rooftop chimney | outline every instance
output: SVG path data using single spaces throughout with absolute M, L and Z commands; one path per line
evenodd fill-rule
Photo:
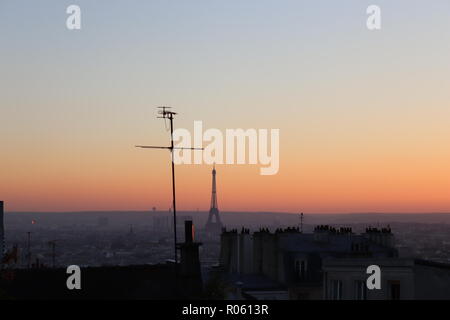
M 188 220 L 189 221 L 185 221 L 185 243 L 190 243 L 194 242 L 194 229 L 193 222 Z
M 186 220 L 185 223 L 185 242 L 178 245 L 181 252 L 180 267 L 180 274 L 182 282 L 184 287 L 184 291 L 187 296 L 196 295 L 200 293 L 202 289 L 201 269 L 199 255 L 199 247 L 202 243 L 194 242 L 194 226 L 192 220 Z

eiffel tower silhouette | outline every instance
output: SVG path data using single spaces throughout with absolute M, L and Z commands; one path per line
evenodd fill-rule
M 205 229 L 208 233 L 212 233 L 219 234 L 222 230 L 223 225 L 222 224 L 219 213 L 217 201 L 216 188 L 216 174 L 215 165 L 213 166 L 212 175 L 212 188 L 211 203 L 211 207 L 209 211 L 209 214 Z

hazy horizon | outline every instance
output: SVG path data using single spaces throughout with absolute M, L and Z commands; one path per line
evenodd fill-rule
M 149 210 L 91 210 L 69 211 L 6 211 L 5 209 L 5 213 L 73 213 L 141 213 L 173 213 L 168 210 L 155 210 L 157 211 Z M 382 214 L 390 215 L 403 214 L 418 215 L 433 214 L 437 215 L 442 214 L 450 214 L 450 211 L 446 211 L 438 212 L 434 211 L 424 212 L 383 212 L 378 212 L 303 212 L 304 214 L 313 215 L 347 215 Z M 242 211 L 235 210 L 231 211 L 220 211 L 220 213 L 240 213 L 273 214 L 286 214 L 299 215 L 300 212 L 271 211 Z M 177 214 L 198 212 L 199 213 L 208 213 L 208 210 L 177 210 Z

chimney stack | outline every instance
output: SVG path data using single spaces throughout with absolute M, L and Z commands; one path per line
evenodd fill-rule
M 191 221 L 185 221 L 185 243 L 190 243 L 194 242 L 194 229 L 193 222 Z
M 202 290 L 201 266 L 199 256 L 199 247 L 202 243 L 194 242 L 194 226 L 192 221 L 188 220 L 189 221 L 185 221 L 185 242 L 178 245 L 181 252 L 180 267 L 180 274 L 184 289 L 184 293 L 188 296 L 198 296 Z

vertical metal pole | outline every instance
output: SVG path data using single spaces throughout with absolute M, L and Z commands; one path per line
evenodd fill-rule
M 27 232 L 28 236 L 28 246 L 27 244 L 28 250 L 28 255 L 27 259 L 28 263 L 28 269 L 30 269 L 31 265 L 31 244 L 30 246 L 31 238 L 31 232 Z
M 173 218 L 174 236 L 175 272 L 175 291 L 177 292 L 178 265 L 177 242 L 177 231 L 176 208 L 176 203 L 175 180 L 175 170 L 174 155 L 173 124 L 173 118 L 176 113 L 174 112 L 166 111 L 166 107 L 158 107 L 163 109 L 158 112 L 161 116 L 157 118 L 170 119 L 170 130 L 171 142 L 169 147 L 163 146 L 143 146 L 141 145 L 135 146 L 141 148 L 164 149 L 169 149 L 171 153 L 171 157 L 172 165 L 171 169 L 172 171 L 172 185 L 173 205 L 172 203 L 173 211 Z M 203 150 L 203 148 L 187 148 L 177 147 L 177 149 L 194 150 Z
M 177 231 L 176 226 L 177 228 L 176 221 L 176 202 L 175 181 L 175 177 L 174 158 L 174 154 L 173 149 L 174 145 L 173 140 L 173 117 L 174 116 L 170 115 L 170 122 L 171 144 L 171 149 L 172 171 L 172 182 L 173 204 L 173 211 L 174 233 L 174 244 L 175 264 L 175 268 L 177 268 L 178 259 L 177 254 Z
M 173 129 L 173 116 L 174 115 L 170 114 L 170 125 L 171 143 L 170 147 L 172 164 L 171 163 L 172 175 L 172 183 L 173 205 L 173 212 L 174 234 L 174 244 L 175 266 L 175 282 L 174 286 L 175 291 L 175 295 L 178 295 L 178 266 L 177 243 L 177 230 L 176 207 L 176 203 L 175 180 L 174 156 Z

